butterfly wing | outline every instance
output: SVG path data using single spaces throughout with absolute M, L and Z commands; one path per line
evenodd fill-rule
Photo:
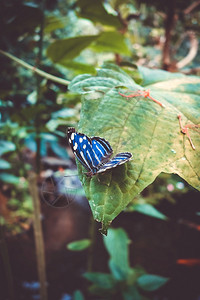
M 69 128 L 68 131 L 68 139 L 71 146 L 73 152 L 77 158 L 86 169 L 93 175 L 95 174 L 98 167 L 104 162 L 108 161 L 109 158 L 112 153 L 112 149 L 110 145 L 107 141 L 102 138 L 96 137 L 90 138 L 85 135 L 81 133 L 77 133 L 74 128 Z
M 107 162 L 99 167 L 98 171 L 97 172 L 97 173 L 101 173 L 106 171 L 106 170 L 114 168 L 118 166 L 119 165 L 123 164 L 127 162 L 132 158 L 132 154 L 129 152 L 122 152 L 124 153 L 119 153 Z
M 108 161 L 113 152 L 112 148 L 109 143 L 109 142 L 102 138 L 98 137 L 91 137 L 92 145 L 93 150 L 99 159 L 101 163 L 102 164 Z
M 89 171 L 93 170 L 92 169 L 92 164 L 91 159 L 88 159 L 88 156 L 91 155 L 92 151 L 92 149 L 91 140 L 86 136 L 84 134 L 78 133 L 75 130 L 75 128 L 68 128 L 68 140 L 72 150 L 74 154 L 81 164 Z

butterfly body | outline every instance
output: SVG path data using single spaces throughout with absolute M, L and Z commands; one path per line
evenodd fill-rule
M 81 164 L 86 168 L 88 172 L 86 174 L 91 177 L 98 173 L 102 173 L 109 169 L 111 169 L 130 160 L 132 156 L 130 152 L 119 153 L 114 157 L 110 159 L 113 152 L 112 148 L 109 143 L 109 142 L 102 138 L 98 137 L 94 137 L 90 138 L 84 134 L 76 132 L 74 128 L 68 128 L 68 140 L 74 154 Z

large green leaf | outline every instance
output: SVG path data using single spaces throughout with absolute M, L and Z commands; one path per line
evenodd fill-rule
M 74 58 L 79 55 L 81 51 L 87 47 L 96 39 L 97 39 L 98 35 L 94 35 L 92 36 L 81 36 L 63 39 L 62 40 L 58 40 L 54 42 L 48 47 L 47 51 L 47 55 L 54 63 L 58 63 L 61 64 Z
M 68 68 L 77 68 L 81 69 L 88 68 L 89 70 L 89 65 L 87 65 L 72 61 L 72 59 L 78 56 L 82 50 L 90 46 L 93 49 L 100 52 L 104 51 L 107 52 L 111 52 L 129 55 L 130 51 L 127 46 L 125 42 L 124 36 L 118 32 L 112 31 L 103 32 L 98 35 L 84 36 L 80 36 L 74 37 L 58 40 L 54 42 L 48 47 L 47 51 L 47 55 L 54 63 L 58 63 Z M 94 68 L 93 70 L 91 66 L 91 72 L 94 72 Z
M 88 178 L 85 174 L 85 169 L 78 163 L 79 174 L 95 219 L 103 223 L 103 233 L 112 221 L 126 206 L 131 200 L 147 186 L 152 183 L 161 172 L 176 173 L 197 189 L 200 189 L 200 135 L 198 130 L 190 129 L 190 135 L 197 150 L 193 150 L 186 135 L 181 133 L 177 115 L 181 114 L 183 124 L 200 124 L 200 77 L 173 75 L 173 79 L 162 81 L 146 86 L 150 91 L 151 96 L 163 103 L 165 108 L 150 100 L 141 96 L 129 98 L 122 97 L 119 92 L 126 93 L 124 87 L 133 91 L 144 88 L 135 83 L 126 73 L 116 66 L 107 65 L 98 71 L 97 76 L 83 75 L 77 76 L 70 84 L 71 91 L 83 94 L 81 116 L 79 124 L 79 131 L 91 136 L 98 136 L 103 137 L 109 141 L 115 154 L 119 152 L 128 151 L 134 155 L 132 161 L 104 173 Z M 150 82 L 154 80 L 156 71 L 149 72 Z
M 124 35 L 116 31 L 108 31 L 106 32 L 102 32 L 97 40 L 91 46 L 91 48 L 97 51 L 102 52 L 102 51 L 109 52 L 119 53 L 121 54 L 130 55 L 131 53 L 130 49 L 129 51 L 127 44 L 126 46 Z

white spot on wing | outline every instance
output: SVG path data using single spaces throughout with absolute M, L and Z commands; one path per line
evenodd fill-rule
M 74 135 L 76 134 L 72 133 L 71 136 L 71 140 L 74 140 Z
M 79 138 L 79 142 L 82 143 L 83 139 L 84 138 Z
M 75 145 L 73 147 L 74 150 L 76 150 L 78 146 L 78 145 L 75 141 Z
M 86 144 L 84 144 L 83 147 L 84 150 L 86 148 Z

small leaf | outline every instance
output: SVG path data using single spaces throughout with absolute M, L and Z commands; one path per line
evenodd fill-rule
M 88 272 L 83 275 L 86 279 L 87 279 L 91 281 L 99 287 L 101 287 L 103 289 L 111 289 L 115 286 L 116 282 L 111 274 L 102 273 L 94 272 L 96 273 Z
M 67 151 L 65 150 L 67 149 L 61 146 L 60 145 L 58 142 L 51 142 L 49 143 L 52 150 L 55 154 L 64 159 L 69 159 L 69 156 Z
M 118 280 L 123 280 L 127 278 L 130 272 L 130 269 L 128 257 L 128 247 L 129 241 L 128 237 L 126 233 L 123 229 L 119 228 L 120 229 L 109 229 L 108 231 L 108 235 L 104 237 L 104 243 L 110 255 L 109 266 L 114 277 Z
M 138 278 L 137 282 L 140 288 L 141 288 L 146 291 L 154 291 L 161 287 L 169 281 L 169 278 L 162 277 L 157 275 L 153 275 L 149 274 L 150 275 L 143 275 Z
M 133 299 L 137 300 L 141 300 L 143 299 L 138 290 L 136 286 L 132 285 L 134 286 L 129 286 L 125 289 L 122 291 L 123 299 L 126 300 L 133 300 Z
M 106 25 L 113 26 L 119 28 L 122 26 L 122 25 L 117 17 L 108 13 L 107 12 L 101 2 L 102 1 L 84 0 L 78 0 L 77 3 L 80 8 L 79 16 L 83 18 L 89 19 L 94 22 L 98 22 L 103 24 Z
M 11 164 L 5 160 L 1 159 L 0 160 L 0 169 L 10 169 L 11 168 Z
M 15 151 L 16 147 L 15 144 L 9 141 L 0 140 L 0 155 L 1 155 L 8 152 L 13 151 Z
M 32 105 L 36 104 L 37 100 L 37 93 L 34 89 L 34 91 L 30 93 L 27 97 L 27 101 Z
M 46 128 L 50 131 L 55 133 L 55 129 L 56 130 L 58 126 L 62 125 L 66 125 L 66 120 L 64 119 L 53 119 L 49 120 L 46 124 Z M 65 137 L 67 135 L 65 134 L 63 135 L 61 135 Z
M 73 300 L 84 300 L 85 299 L 81 291 L 77 290 L 73 293 Z
M 1 173 L 0 176 L 0 180 L 7 183 L 14 184 L 14 185 L 19 184 L 20 180 L 20 177 L 18 177 L 8 173 Z
M 56 142 L 58 139 L 56 136 L 50 133 L 40 133 L 40 135 L 39 135 L 41 139 L 42 139 L 49 142 Z
M 54 63 L 58 63 L 62 64 L 62 62 L 66 60 L 68 61 L 74 58 L 79 55 L 82 50 L 89 46 L 92 42 L 96 40 L 98 36 L 93 35 L 95 36 L 84 36 L 74 37 L 56 41 L 49 46 L 47 50 L 47 55 Z
M 152 205 L 148 204 L 135 204 L 137 205 L 133 205 L 132 207 L 134 211 L 137 211 L 143 214 L 153 217 L 158 218 L 163 220 L 167 220 L 168 219 L 165 215 L 161 213 L 155 208 Z
M 83 239 L 81 240 L 75 241 L 70 243 L 67 245 L 67 249 L 73 251 L 81 251 L 86 249 L 91 245 L 91 241 L 88 239 Z
M 45 33 L 49 33 L 56 30 L 57 29 L 61 29 L 65 27 L 66 23 L 70 22 L 68 21 L 70 20 L 66 17 L 62 18 L 58 18 L 55 16 L 46 16 L 45 20 L 44 31 Z
M 76 111 L 75 109 L 68 108 L 64 108 L 60 110 L 53 113 L 52 114 L 52 118 L 70 118 L 75 116 L 77 112 Z

